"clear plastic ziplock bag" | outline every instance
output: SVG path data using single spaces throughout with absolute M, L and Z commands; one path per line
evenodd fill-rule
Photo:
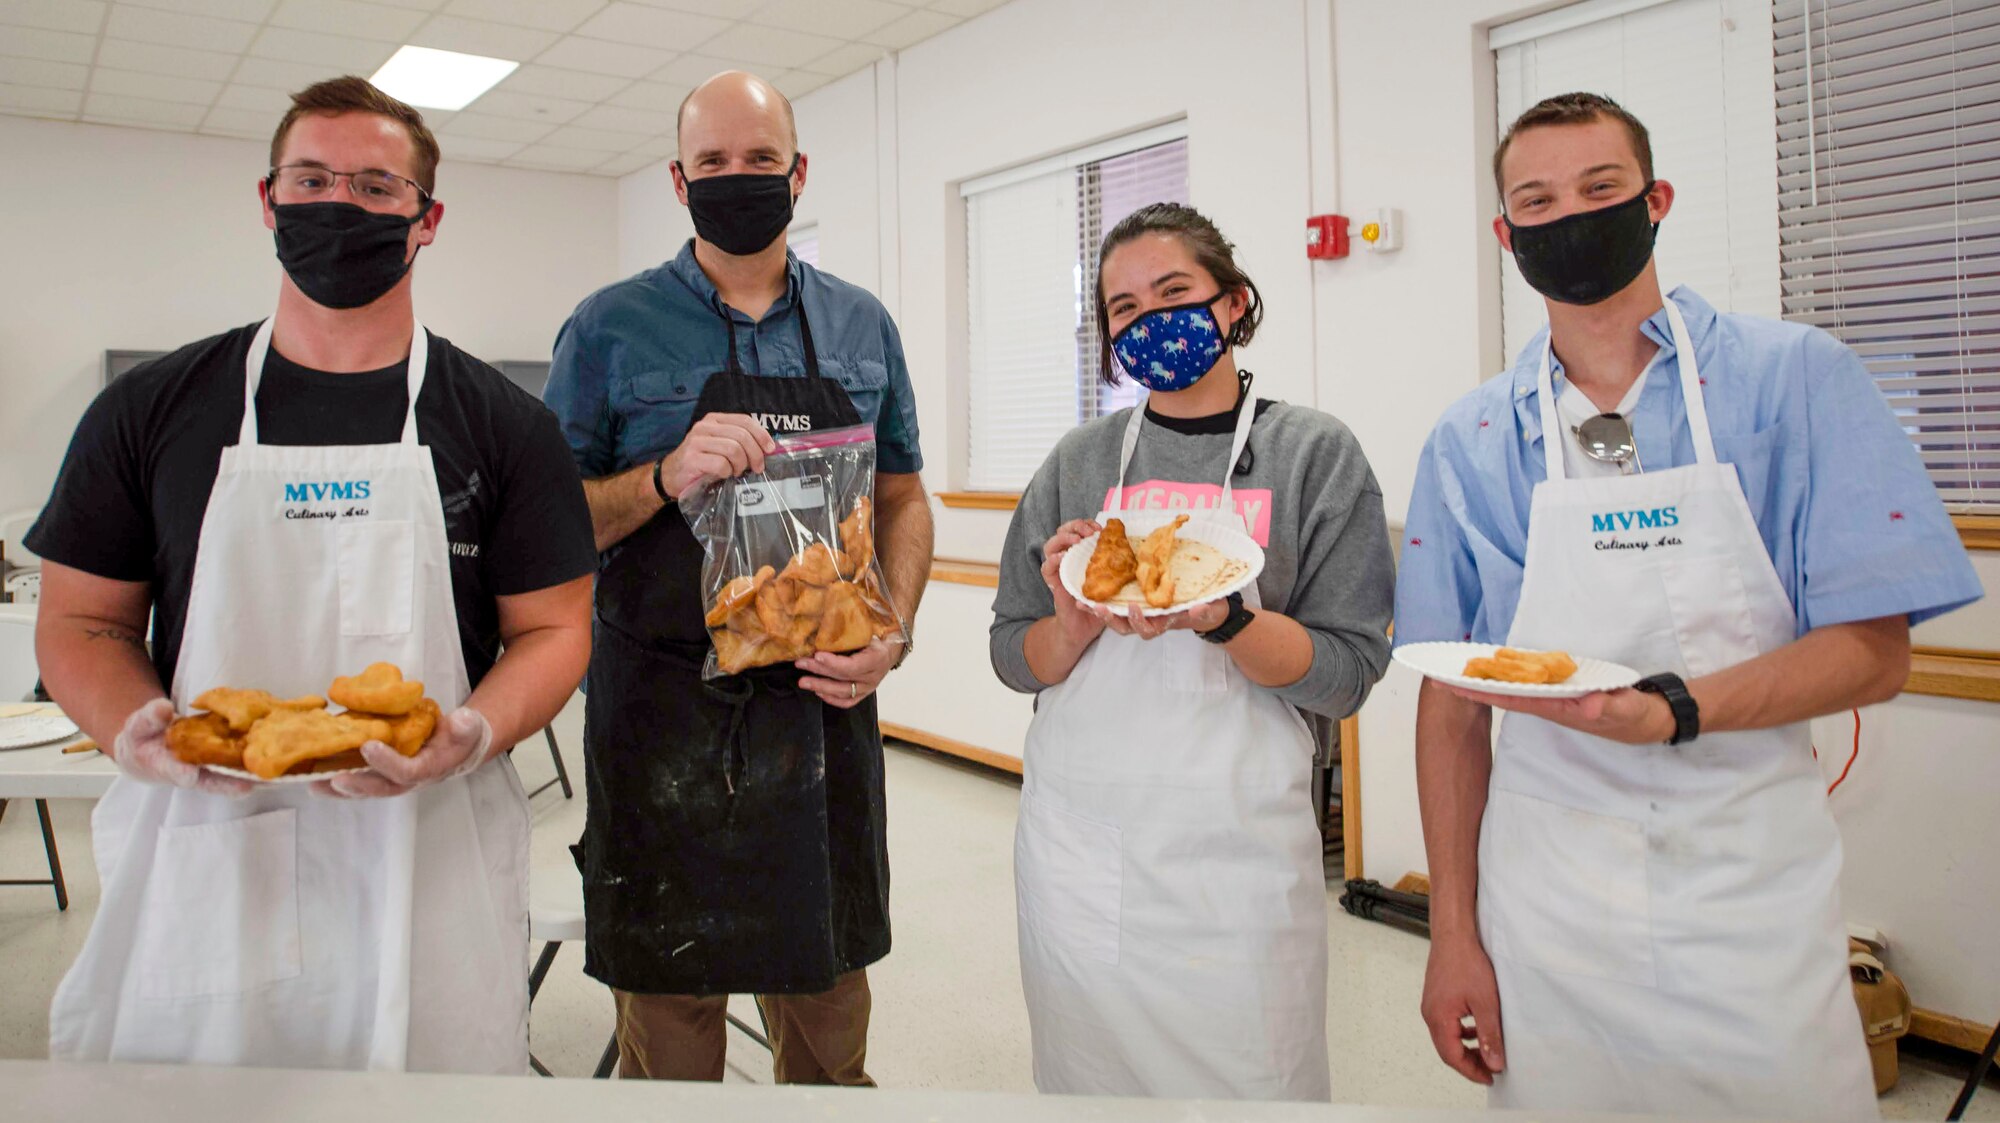
M 776 437 L 777 451 L 766 456 L 764 471 L 693 488 L 680 498 L 681 511 L 705 552 L 701 589 L 713 648 L 704 663 L 703 679 L 712 679 L 763 666 L 785 664 L 818 652 L 851 653 L 877 639 L 900 642 L 906 634 L 886 589 L 876 553 L 873 495 L 877 449 L 872 428 L 865 425 Z

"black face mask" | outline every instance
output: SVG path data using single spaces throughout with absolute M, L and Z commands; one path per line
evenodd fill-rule
M 1654 183 L 1648 182 L 1638 195 L 1625 202 L 1536 225 L 1518 226 L 1503 217 L 1510 231 L 1514 256 L 1525 280 L 1546 298 L 1567 304 L 1590 305 L 1610 298 L 1637 278 L 1651 258 L 1658 224 L 1648 221 L 1647 197 Z
M 347 202 L 316 202 L 274 206 L 276 254 L 287 274 L 308 298 L 327 308 L 348 309 L 363 306 L 381 297 L 406 274 L 415 257 L 405 260 L 409 229 L 428 212 L 429 206 L 415 218 L 375 212 Z
M 785 174 L 735 174 L 685 180 L 689 208 L 695 230 L 702 239 L 733 256 L 748 256 L 767 248 L 790 224 L 795 206 L 789 179 L 799 164 L 797 155 Z

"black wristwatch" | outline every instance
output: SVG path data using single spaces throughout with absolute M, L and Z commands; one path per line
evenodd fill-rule
M 1700 731 L 1699 707 L 1680 676 L 1670 673 L 1661 673 L 1644 679 L 1634 684 L 1634 690 L 1660 695 L 1669 705 L 1675 721 L 1675 731 L 1667 744 L 1678 745 L 1697 739 Z
M 1225 600 L 1229 610 L 1223 621 L 1213 629 L 1195 633 L 1204 641 L 1220 645 L 1233 640 L 1254 618 L 1255 612 L 1245 607 L 1241 593 L 1230 593 Z
M 663 503 L 669 506 L 674 505 L 675 501 L 665 488 L 662 474 L 665 458 L 664 454 L 654 464 L 652 474 L 652 482 L 656 492 Z

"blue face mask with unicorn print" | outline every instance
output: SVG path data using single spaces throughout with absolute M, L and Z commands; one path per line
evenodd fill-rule
M 1150 391 L 1169 392 L 1190 388 L 1214 367 L 1227 345 L 1211 306 L 1228 294 L 1220 293 L 1206 301 L 1151 310 L 1133 320 L 1112 339 L 1112 351 L 1127 374 Z

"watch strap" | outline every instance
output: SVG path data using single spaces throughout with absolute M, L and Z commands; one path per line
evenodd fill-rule
M 1668 704 L 1675 721 L 1675 732 L 1667 743 L 1671 745 L 1680 745 L 1698 738 L 1700 730 L 1699 708 L 1679 674 L 1661 673 L 1643 679 L 1633 685 L 1636 690 L 1661 696 Z
M 675 501 L 665 488 L 663 478 L 664 455 L 655 461 L 651 475 L 653 487 L 664 505 L 673 505 Z
M 1231 593 L 1225 600 L 1229 610 L 1223 621 L 1210 631 L 1196 633 L 1199 638 L 1207 642 L 1220 645 L 1230 642 L 1254 619 L 1255 613 L 1246 607 L 1240 593 Z

